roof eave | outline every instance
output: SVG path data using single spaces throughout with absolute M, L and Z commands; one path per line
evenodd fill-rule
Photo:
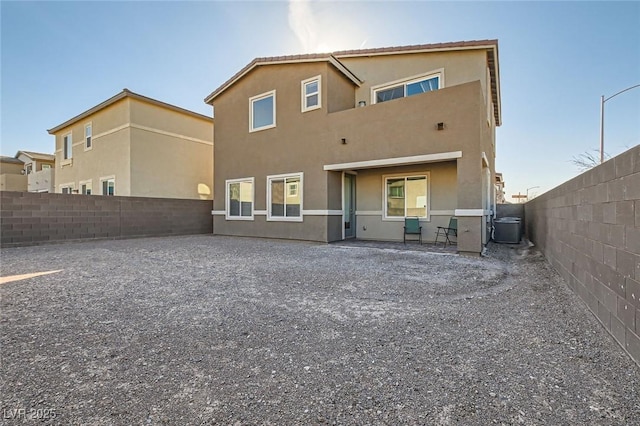
M 17 158 L 22 154 L 28 157 L 33 160 L 43 160 L 47 161 L 55 159 L 55 155 L 51 154 L 43 153 L 28 151 L 18 150 L 14 158 Z
M 500 76 L 499 64 L 498 49 L 498 45 L 497 41 L 487 50 L 490 50 L 494 57 L 494 64 L 493 66 L 495 75 L 492 76 L 495 86 L 495 95 L 494 117 L 496 122 L 496 126 L 501 126 L 502 122 L 501 107 L 501 99 Z
M 48 133 L 53 135 L 59 131 L 92 114 L 115 103 L 124 98 L 127 97 L 129 92 L 128 89 L 125 89 L 114 96 L 95 106 L 87 110 L 82 113 L 75 116 L 59 125 L 47 130 Z
M 277 58 L 266 60 L 263 58 L 256 58 L 241 70 L 229 80 L 223 84 L 204 99 L 205 103 L 212 105 L 212 101 L 219 95 L 240 80 L 258 66 L 273 65 L 277 65 L 297 63 L 327 62 L 331 64 L 341 72 L 351 81 L 359 87 L 363 82 L 346 67 L 333 55 L 328 55 L 325 57 L 315 57 L 304 58 L 294 57 L 284 60 Z
M 365 57 L 376 56 L 409 54 L 448 51 L 486 49 L 490 47 L 497 46 L 499 40 L 495 39 L 488 39 L 486 40 L 481 40 L 462 42 L 457 42 L 430 44 L 378 48 L 349 50 L 334 52 L 333 55 L 338 58 Z
M 170 104 L 151 98 L 133 92 L 125 88 L 121 92 L 101 103 L 68 120 L 61 124 L 51 129 L 47 130 L 49 134 L 54 134 L 67 127 L 123 99 L 130 98 L 162 107 L 198 118 L 214 122 L 213 118 Z

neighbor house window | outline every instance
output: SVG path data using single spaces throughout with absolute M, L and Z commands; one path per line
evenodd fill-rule
M 72 134 L 70 133 L 63 137 L 63 159 L 71 159 L 72 157 Z
M 441 81 L 441 75 L 439 74 L 432 74 L 404 81 L 399 81 L 374 88 L 373 89 L 373 103 L 380 103 L 395 99 L 414 95 L 436 90 L 440 89 Z
M 51 169 L 51 165 L 49 164 L 42 164 L 42 170 L 49 169 Z
M 279 220 L 302 221 L 302 173 L 296 173 L 298 174 L 279 175 L 267 177 L 267 191 L 268 213 L 267 220 Z
M 253 220 L 254 190 L 254 178 L 245 178 L 241 179 L 226 180 L 226 220 Z
M 310 111 L 316 109 L 321 108 L 321 76 L 317 76 L 312 78 L 302 81 L 302 112 Z
M 62 184 L 60 187 L 60 192 L 63 194 L 72 194 L 74 189 L 74 184 Z
M 407 176 L 387 177 L 384 179 L 385 191 L 385 217 L 390 218 L 413 217 L 427 217 L 427 175 L 418 175 L 416 176 Z
M 276 95 L 275 90 L 250 98 L 250 131 L 255 131 L 267 129 L 275 127 L 276 123 Z
M 113 196 L 115 195 L 115 180 L 114 176 L 109 178 L 103 178 L 101 179 L 102 189 L 102 195 Z
M 91 195 L 92 193 L 92 184 L 91 180 L 87 181 L 84 181 L 79 183 L 80 185 L 80 193 L 84 195 Z
M 25 172 L 27 175 L 31 173 L 32 173 L 33 169 L 33 164 L 31 163 L 29 163 L 25 165 Z
M 89 124 L 85 125 L 85 149 L 91 149 L 92 147 L 92 125 L 90 122 Z

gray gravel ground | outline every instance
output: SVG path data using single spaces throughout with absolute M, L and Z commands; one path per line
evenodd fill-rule
M 129 425 L 158 424 L 428 424 L 625 425 L 640 424 L 640 368 L 630 360 L 536 251 L 490 244 L 487 257 L 477 259 L 418 250 L 363 246 L 204 236 L 192 236 L 67 244 L 2 250 L 2 276 L 62 269 L 61 272 L 0 285 L 1 303 L 0 327 L 3 424 L 48 424 Z

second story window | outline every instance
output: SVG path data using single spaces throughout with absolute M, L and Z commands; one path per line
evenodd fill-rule
M 85 150 L 87 149 L 91 149 L 92 147 L 92 124 L 90 123 L 86 125 L 85 126 Z
M 321 108 L 321 76 L 317 76 L 306 80 L 302 80 L 302 112 L 310 111 L 316 109 Z
M 72 134 L 70 133 L 63 137 L 63 159 L 67 160 L 72 158 Z
M 275 90 L 250 98 L 250 132 L 268 129 L 276 126 L 276 95 Z
M 438 90 L 441 86 L 441 76 L 439 72 L 435 74 L 430 74 L 425 76 L 404 81 L 400 81 L 372 88 L 373 96 L 372 103 L 379 103 L 436 90 Z

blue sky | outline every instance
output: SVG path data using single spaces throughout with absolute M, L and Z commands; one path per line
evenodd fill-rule
M 326 51 L 493 38 L 499 39 L 503 124 L 498 130 L 497 170 L 504 174 L 508 196 L 539 185 L 529 193 L 542 193 L 580 173 L 570 160 L 581 153 L 599 148 L 599 98 L 640 83 L 640 2 L 402 2 L 398 1 L 284 2 L 145 2 L 24 2 L 2 1 L 0 5 L 1 25 L 1 154 L 13 156 L 18 149 L 52 153 L 55 140 L 45 131 L 125 89 L 211 116 L 211 109 L 202 99 L 255 57 Z M 614 156 L 640 143 L 640 87 L 616 97 L 606 103 L 605 150 Z

